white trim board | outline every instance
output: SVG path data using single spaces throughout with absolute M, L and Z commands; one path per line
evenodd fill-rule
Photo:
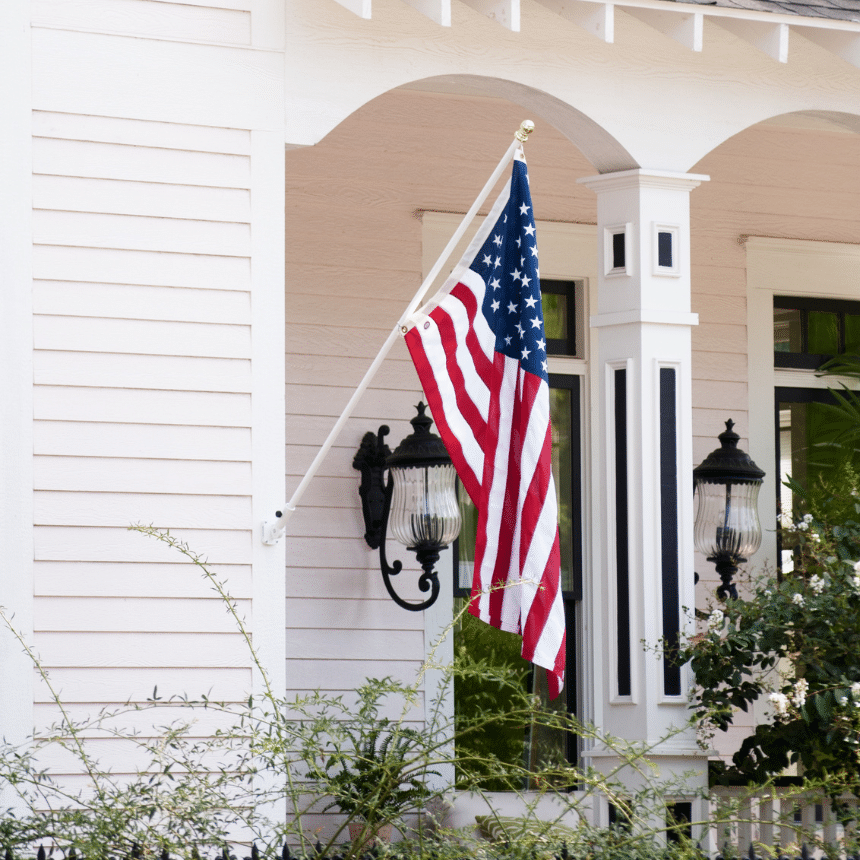
M 0 127 L 0 186 L 3 190 L 0 212 L 0 256 L 4 260 L 0 290 L 0 403 L 0 448 L 3 458 L 0 478 L 0 544 L 3 548 L 5 576 L 0 577 L 0 602 L 27 643 L 32 645 L 34 541 L 33 514 L 33 432 L 32 203 L 31 76 L 30 3 L 25 1 L 0 4 L 0 109 L 4 120 Z M 4 699 L 0 715 L 0 736 L 11 742 L 23 742 L 33 730 L 33 667 L 19 645 L 5 629 L 0 626 L 0 685 Z M 17 805 L 0 791 L 0 808 Z

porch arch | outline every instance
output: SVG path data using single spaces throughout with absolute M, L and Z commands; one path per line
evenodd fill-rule
M 748 116 L 743 117 L 736 127 L 728 128 L 725 134 L 713 140 L 711 148 L 702 151 L 695 165 L 690 165 L 689 169 L 694 172 L 699 169 L 696 165 L 705 160 L 725 143 L 763 123 L 779 119 L 796 118 L 820 121 L 823 130 L 827 123 L 860 135 L 860 113 L 853 113 L 847 112 L 809 108 L 777 113 L 765 112 L 759 117 L 752 119 Z
M 553 126 L 578 148 L 599 173 L 603 173 L 636 168 L 641 166 L 619 140 L 583 111 L 548 92 L 509 79 L 469 74 L 435 76 L 404 82 L 401 86 L 372 92 L 363 91 L 350 112 L 338 118 L 330 115 L 324 135 L 309 143 L 316 143 L 342 122 L 376 98 L 396 89 L 414 89 L 442 93 L 500 98 L 521 105 L 524 111 L 523 118 L 541 119 Z

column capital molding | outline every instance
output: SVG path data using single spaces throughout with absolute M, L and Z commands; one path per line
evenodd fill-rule
M 577 179 L 577 183 L 582 184 L 595 191 L 614 190 L 636 188 L 648 188 L 669 190 L 690 191 L 711 178 L 707 175 L 682 173 L 667 171 L 637 168 L 629 170 L 602 174 Z

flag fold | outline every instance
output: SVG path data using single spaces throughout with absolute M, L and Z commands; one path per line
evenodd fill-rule
M 551 473 L 551 435 L 546 345 L 539 282 L 538 253 L 526 165 L 520 149 L 514 157 L 512 177 L 452 273 L 435 296 L 407 320 L 406 341 L 438 429 L 465 489 L 477 508 L 478 519 L 470 613 L 497 628 L 522 635 L 522 657 L 547 669 L 550 695 L 556 697 L 564 684 L 565 628 L 559 569 L 560 563 L 556 492 Z

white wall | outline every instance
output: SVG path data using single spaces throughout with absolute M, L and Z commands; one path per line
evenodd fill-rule
M 273 0 L 214 0 L 210 3 L 84 0 L 74 3 L 33 0 L 32 54 L 32 175 L 15 200 L 32 202 L 32 247 L 21 250 L 21 273 L 32 252 L 32 369 L 25 377 L 32 385 L 32 422 L 19 442 L 25 467 L 28 432 L 34 471 L 33 612 L 36 650 L 75 717 L 114 702 L 143 701 L 158 684 L 159 694 L 184 693 L 240 701 L 258 686 L 247 651 L 219 601 L 200 576 L 177 552 L 127 529 L 135 521 L 169 529 L 205 556 L 239 602 L 277 689 L 283 689 L 283 550 L 260 544 L 259 521 L 283 501 L 284 450 L 283 347 L 283 7 Z M 41 727 L 59 716 L 44 685 L 37 685 L 35 719 Z M 116 753 L 118 771 L 130 764 Z M 22 297 L 31 298 L 22 274 Z

